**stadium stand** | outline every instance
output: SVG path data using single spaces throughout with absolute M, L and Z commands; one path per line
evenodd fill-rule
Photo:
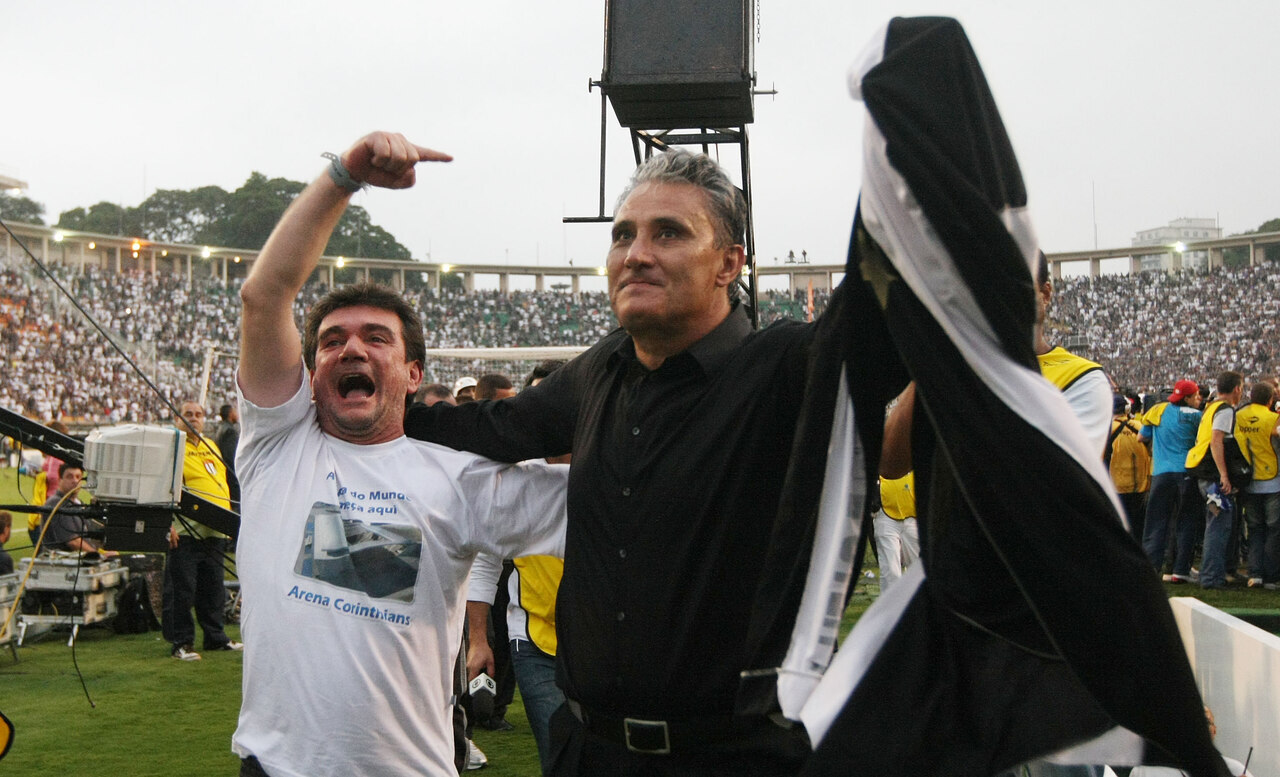
M 1240 369 L 1249 379 L 1274 374 L 1278 367 L 1280 268 L 1269 263 L 1258 267 L 1212 271 L 1073 278 L 1058 281 L 1050 324 L 1050 340 L 1072 343 L 1072 350 L 1102 363 L 1118 384 L 1153 393 L 1183 377 L 1206 381 L 1222 369 Z M 5 365 L 0 377 L 0 405 L 44 419 L 60 418 L 82 424 L 165 420 L 170 414 L 122 359 L 34 267 L 18 258 L 0 259 L 0 351 Z M 57 278 L 171 398 L 200 383 L 208 349 L 231 354 L 238 348 L 239 282 L 184 278 L 173 274 L 116 273 L 54 265 Z M 605 293 L 511 292 L 418 289 L 405 292 L 423 315 L 428 348 L 485 348 L 592 344 L 616 325 Z M 807 295 L 799 292 L 765 292 L 760 299 L 761 324 L 806 316 Z M 232 395 L 234 361 L 216 359 L 210 377 L 209 395 L 219 402 Z M 429 365 L 430 378 L 449 384 L 467 369 L 467 364 Z M 298 315 L 326 290 L 322 283 L 307 288 L 295 309 Z M 815 312 L 820 315 L 828 294 L 815 292 Z
M 1208 385 L 1219 371 L 1233 369 L 1252 379 L 1276 374 L 1277 365 L 1277 312 L 1280 308 L 1280 266 L 1268 263 L 1252 267 L 1215 269 L 1211 274 L 1195 270 L 1174 274 L 1159 272 L 1058 280 L 1051 317 L 1055 323 L 1059 341 L 1068 334 L 1082 336 L 1088 345 L 1071 349 L 1103 365 L 1119 385 L 1155 393 L 1183 376 Z
M 44 419 L 61 418 L 76 423 L 163 421 L 172 415 L 57 289 L 34 269 L 14 260 L 0 264 L 0 349 L 5 368 L 0 376 L 0 405 Z M 182 276 L 133 272 L 119 275 L 90 267 L 86 271 L 55 265 L 54 274 L 94 319 L 140 364 L 168 397 L 178 397 L 201 380 L 206 351 L 211 347 L 225 354 L 237 350 L 239 311 L 238 283 L 234 280 L 224 287 L 217 279 L 194 279 L 189 286 Z M 405 293 L 423 315 L 428 348 L 478 348 L 592 344 L 616 325 L 606 294 L 516 291 L 508 293 L 416 290 Z M 802 295 L 771 294 L 762 302 L 762 320 L 803 315 Z M 219 399 L 232 396 L 234 362 L 223 358 L 213 363 L 208 394 Z M 298 318 L 325 290 L 323 283 L 309 286 L 295 308 Z M 432 378 L 449 383 L 457 377 L 435 370 Z M 827 299 L 818 293 L 814 305 L 820 310 Z

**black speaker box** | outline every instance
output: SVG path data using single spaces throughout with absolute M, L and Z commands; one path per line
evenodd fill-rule
M 736 126 L 753 122 L 752 9 L 748 0 L 607 0 L 606 9 L 605 68 L 601 84 L 622 126 L 640 129 L 663 129 Z

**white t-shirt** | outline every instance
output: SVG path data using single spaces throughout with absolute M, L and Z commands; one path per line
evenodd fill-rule
M 1062 393 L 1087 433 L 1089 440 L 1094 444 L 1094 448 L 1101 456 L 1111 431 L 1111 422 L 1113 418 L 1113 396 L 1110 382 L 1103 370 L 1095 369 L 1084 374 Z
M 1211 430 L 1222 432 L 1224 436 L 1229 436 L 1233 434 L 1235 417 L 1235 408 L 1229 405 L 1224 402 L 1215 412 L 1211 422 Z
M 568 466 L 528 463 L 511 466 L 404 437 L 378 445 L 358 445 L 335 439 L 319 430 L 306 373 L 297 394 L 278 408 L 260 408 L 239 397 L 242 431 L 236 467 L 242 484 L 242 522 L 236 550 L 243 594 L 242 629 L 245 644 L 242 706 L 231 748 L 242 757 L 255 755 L 272 777 L 312 777 L 360 775 L 454 775 L 452 729 L 452 673 L 463 630 L 465 583 L 474 556 L 482 550 L 503 557 L 548 552 L 562 544 Z

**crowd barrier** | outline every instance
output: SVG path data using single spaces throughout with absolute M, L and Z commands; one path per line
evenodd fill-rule
M 1223 754 L 1243 762 L 1249 757 L 1248 771 L 1257 777 L 1280 777 L 1280 637 L 1193 598 L 1176 596 L 1170 603 L 1204 701 L 1214 713 L 1218 733 L 1215 743 Z M 1158 706 L 1161 699 L 1153 698 L 1149 702 Z

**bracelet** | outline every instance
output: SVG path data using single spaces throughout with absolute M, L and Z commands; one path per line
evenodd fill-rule
M 321 156 L 332 161 L 327 171 L 330 177 L 337 186 L 350 193 L 355 193 L 365 188 L 365 184 L 355 180 L 350 174 L 337 155 L 329 152 L 323 152 Z

